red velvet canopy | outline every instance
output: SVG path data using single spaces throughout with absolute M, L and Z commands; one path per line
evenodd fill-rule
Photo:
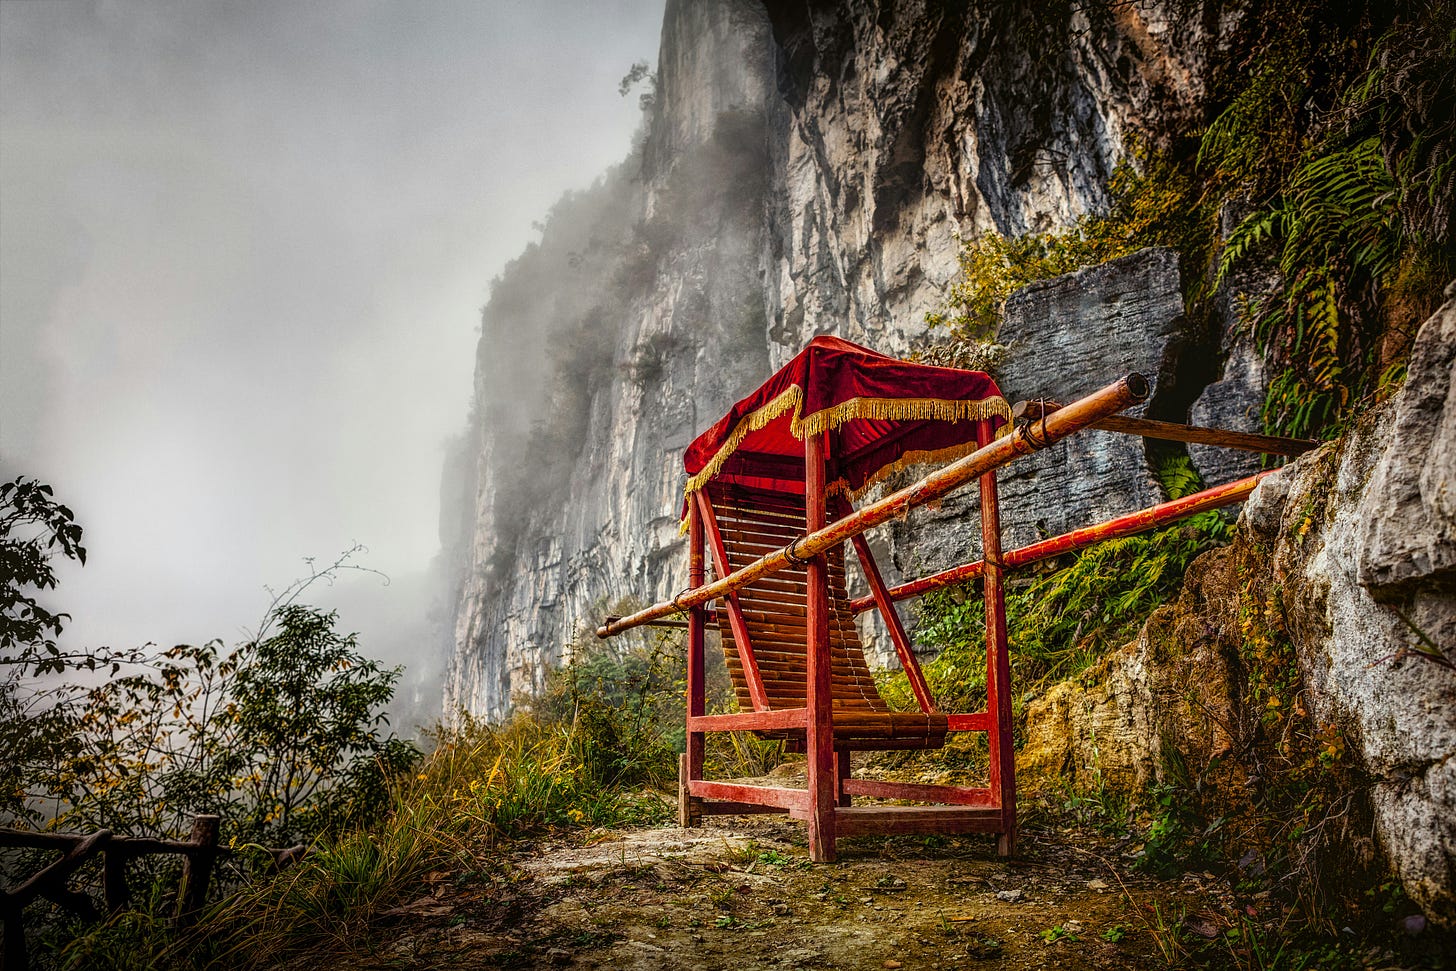
M 684 458 L 689 494 L 713 479 L 774 491 L 803 494 L 805 435 L 827 432 L 828 489 L 857 494 L 894 470 L 918 463 L 949 460 L 976 449 L 976 420 L 991 419 L 997 427 L 1010 419 L 1010 410 L 992 378 L 985 373 L 900 361 L 836 337 L 815 337 L 806 348 L 699 437 L 687 449 Z

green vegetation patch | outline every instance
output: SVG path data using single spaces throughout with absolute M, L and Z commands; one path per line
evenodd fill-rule
M 1035 695 L 1051 682 L 1076 675 L 1133 638 L 1152 611 L 1178 591 L 1189 564 L 1202 553 L 1226 541 L 1231 527 L 1219 512 L 1207 512 L 1167 528 L 1106 542 L 1060 559 L 1061 565 L 1029 578 L 1008 577 L 1006 605 L 1013 682 L 1019 693 L 1016 709 L 1019 719 L 1021 698 Z M 916 639 L 939 652 L 922 667 L 939 706 L 946 711 L 975 711 L 985 707 L 985 628 L 983 599 L 978 582 L 928 593 L 920 600 Z M 1166 462 L 1161 477 L 1172 499 L 1203 487 L 1185 457 Z M 897 670 L 881 677 L 881 690 L 889 704 L 901 710 L 914 710 L 915 704 L 906 676 Z

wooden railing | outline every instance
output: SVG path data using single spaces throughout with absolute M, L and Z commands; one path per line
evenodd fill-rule
M 62 834 L 0 828 L 0 848 L 62 850 L 64 855 L 16 886 L 0 890 L 0 916 L 4 923 L 4 968 L 8 971 L 22 971 L 29 966 L 23 919 L 24 908 L 37 898 L 44 898 L 73 912 L 84 921 L 95 922 L 103 916 L 90 895 L 67 886 L 73 873 L 99 854 L 103 864 L 103 895 L 108 914 L 125 909 L 131 900 L 126 868 L 129 861 L 144 855 L 181 855 L 184 859 L 174 921 L 180 926 L 190 925 L 204 905 L 217 858 L 234 853 L 231 848 L 218 845 L 220 817 L 213 815 L 194 816 L 189 841 L 115 835 L 107 829 L 88 834 Z M 265 849 L 280 870 L 302 859 L 306 849 L 302 844 L 285 849 Z

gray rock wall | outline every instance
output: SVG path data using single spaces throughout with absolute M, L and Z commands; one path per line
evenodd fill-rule
M 484 315 L 472 433 L 475 457 L 469 534 L 452 538 L 463 547 L 455 649 L 445 690 L 445 708 L 499 719 L 516 695 L 538 690 L 549 667 L 561 661 L 574 638 L 625 597 L 651 601 L 681 588 L 684 543 L 678 533 L 681 454 L 693 436 L 768 372 L 761 262 L 767 172 L 765 117 L 773 76 L 767 21 L 760 7 L 743 1 L 678 2 L 668 3 L 657 83 L 657 107 L 641 152 L 582 196 L 568 199 L 548 219 L 541 243 L 522 256 L 495 285 Z
M 1199 558 L 1177 603 L 1156 613 L 1138 638 L 1090 675 L 1057 686 L 1031 705 L 1021 772 L 1136 790 L 1163 775 L 1167 745 L 1179 747 L 1191 767 L 1247 758 L 1260 714 L 1249 705 L 1247 641 L 1251 621 L 1289 639 L 1313 724 L 1341 731 L 1363 782 L 1347 795 L 1368 801 L 1379 843 L 1412 899 L 1435 921 L 1456 927 L 1456 677 L 1450 645 L 1456 644 L 1456 562 L 1449 557 L 1456 529 L 1447 510 L 1456 475 L 1456 310 L 1454 299 L 1424 324 L 1416 340 L 1407 386 L 1340 442 L 1323 447 L 1264 480 L 1243 508 L 1234 545 Z M 1258 618 L 1246 614 L 1250 590 L 1274 605 Z M 1254 792 L 1268 768 L 1250 765 L 1248 784 Z
M 907 2 L 890 5 L 807 0 L 796 3 L 770 3 L 781 99 L 774 104 L 771 131 L 776 191 L 769 212 L 768 291 L 774 366 L 783 363 L 816 334 L 833 333 L 895 355 L 907 351 L 958 270 L 959 240 L 993 230 L 1009 235 L 1064 226 L 1106 200 L 1106 182 L 1133 132 L 1152 133 L 1193 111 L 1202 92 L 1202 51 L 1208 41 L 1203 18 L 1153 2 L 1050 13 L 1036 5 Z
M 1152 247 L 1103 265 L 1031 285 L 1010 296 L 998 340 L 1008 349 L 995 377 L 1009 401 L 1043 397 L 1066 404 L 1135 370 L 1146 376 L 1155 388 L 1149 402 L 1128 412 L 1184 420 L 1175 403 L 1179 362 L 1195 342 L 1185 318 L 1177 253 Z M 1004 546 L 1010 549 L 1151 505 L 1163 499 L 1142 439 L 1093 429 L 1016 462 L 997 476 Z M 934 507 L 917 510 L 893 528 L 896 571 L 917 576 L 980 557 L 976 491 L 964 489 Z
M 1052 21 L 1033 7 L 908 3 L 884 9 L 851 3 L 760 4 L 746 0 L 671 0 L 665 15 L 655 104 L 641 153 L 590 191 L 565 201 L 547 221 L 542 240 L 504 273 L 485 312 L 471 432 L 466 511 L 445 510 L 446 561 L 461 565 L 456 635 L 445 705 L 498 718 L 516 692 L 532 690 L 583 629 L 621 598 L 660 599 L 681 587 L 682 543 L 676 531 L 681 450 L 692 437 L 818 333 L 834 333 L 890 353 L 904 353 L 925 331 L 924 317 L 957 271 L 958 239 L 991 229 L 1009 233 L 1060 226 L 1104 202 L 1104 185 L 1131 132 L 1186 115 L 1198 99 L 1204 20 L 1171 15 L 1158 3 L 1079 10 Z M 1118 307 L 1136 304 L 1151 332 L 1127 340 L 1131 366 L 1154 368 L 1178 316 L 1178 281 L 1160 264 L 1137 282 L 1154 290 L 1115 297 L 1104 316 L 1110 334 L 1123 324 Z M 977 528 L 973 514 L 948 523 L 942 514 L 927 529 L 874 538 L 889 574 L 971 552 Z M 1119 468 L 1133 487 L 1119 510 L 1144 504 L 1151 490 L 1141 458 L 1097 447 L 1071 464 Z M 1036 494 L 1033 500 L 1087 523 L 1105 510 Z M 1013 391 L 1066 393 L 1050 378 L 1016 372 Z M 1008 484 L 1008 506 L 1022 507 L 1017 486 Z M 1066 333 L 1085 322 L 1058 318 Z M 872 653 L 881 641 L 867 619 Z

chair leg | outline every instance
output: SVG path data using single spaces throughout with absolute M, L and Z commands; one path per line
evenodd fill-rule
M 687 652 L 686 749 L 679 759 L 679 821 L 682 828 L 695 827 L 700 824 L 702 801 L 690 794 L 690 782 L 703 778 L 705 734 L 691 728 L 691 718 L 703 715 L 705 708 L 705 641 L 706 609 L 701 605 L 690 610 Z M 705 580 L 705 534 L 701 511 L 696 503 L 689 508 L 689 586 L 700 586 Z
M 980 476 L 981 517 L 983 560 L 983 584 L 986 624 L 987 708 L 991 721 L 987 737 L 989 752 L 989 785 L 1001 815 L 1001 834 L 998 840 L 998 855 L 1004 858 L 1014 854 L 1016 839 L 1016 805 L 1015 760 L 1012 736 L 1012 707 L 1004 577 L 1001 563 L 1002 543 L 996 475 L 993 469 Z M 989 420 L 978 424 L 977 443 L 983 446 L 993 439 Z
M 832 862 L 836 855 L 837 774 L 833 744 L 832 677 L 829 636 L 828 568 L 825 555 L 821 553 L 809 560 L 806 569 L 806 707 L 808 711 L 806 730 L 807 775 L 809 808 L 808 828 L 810 857 L 813 862 Z M 806 533 L 822 529 L 826 522 L 825 456 L 823 434 L 812 434 L 805 437 L 805 479 Z
M 701 800 L 690 795 L 688 783 L 690 778 L 690 756 L 686 753 L 681 753 L 679 759 L 679 785 L 678 789 L 679 813 L 679 825 L 684 828 L 695 828 L 701 826 Z
M 836 796 L 837 805 L 843 807 L 852 806 L 851 797 L 844 790 L 844 783 L 851 775 L 851 756 L 849 750 L 836 750 L 835 754 L 836 772 Z

